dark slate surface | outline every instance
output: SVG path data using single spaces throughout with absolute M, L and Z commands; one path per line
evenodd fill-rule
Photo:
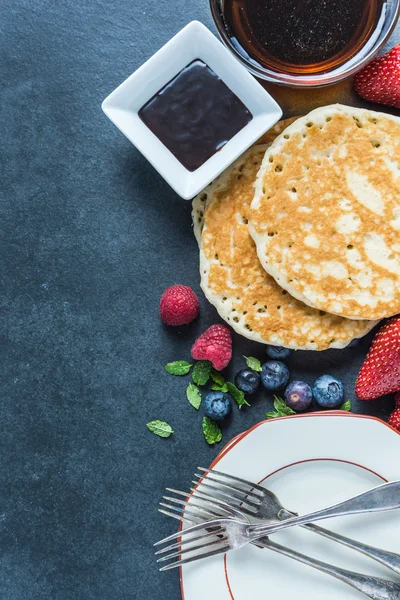
M 193 286 L 200 294 L 197 251 L 190 224 L 190 205 L 178 198 L 133 147 L 101 113 L 100 102 L 118 84 L 192 18 L 211 24 L 206 0 L 116 0 L 110 3 L 99 0 L 51 2 L 47 0 L 3 0 L 0 9 L 1 78 L 5 86 L 1 104 L 1 281 L 0 296 L 1 346 L 0 575 L 2 600 L 130 600 L 179 599 L 178 573 L 157 574 L 150 544 L 175 527 L 155 511 L 165 485 L 188 489 L 195 466 L 210 463 L 219 449 L 205 446 L 200 429 L 200 418 L 184 399 L 185 381 L 167 375 L 161 367 L 170 360 L 188 357 L 193 338 L 218 318 L 201 295 L 202 318 L 189 327 L 171 331 L 160 324 L 157 313 L 159 297 L 164 288 L 177 281 Z M 342 377 L 351 398 L 356 373 L 370 341 L 366 339 L 358 348 L 313 355 L 298 353 L 292 361 L 294 375 L 310 381 L 327 370 Z M 273 89 L 288 114 L 338 99 L 353 101 L 348 84 L 313 94 Z M 236 412 L 224 432 L 225 441 L 263 418 L 271 398 L 262 394 L 249 411 Z M 144 423 L 153 418 L 167 419 L 177 432 L 171 440 L 161 440 L 149 434 Z M 366 404 L 354 402 L 355 411 L 387 417 L 392 399 Z M 243 353 L 263 356 L 263 347 L 235 338 L 234 372 Z

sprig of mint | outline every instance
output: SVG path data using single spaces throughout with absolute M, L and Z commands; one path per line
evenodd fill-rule
M 274 395 L 274 405 L 275 411 L 268 412 L 266 415 L 266 419 L 270 419 L 278 417 L 287 416 L 296 414 L 286 403 L 281 397 Z
M 186 395 L 189 402 L 197 411 L 200 407 L 202 399 L 201 397 L 201 393 L 199 389 L 196 384 L 190 383 L 189 384 L 186 390 Z
M 257 372 L 261 372 L 262 370 L 261 362 L 256 358 L 252 357 L 248 357 L 244 356 L 247 365 L 249 369 L 250 369 Z
M 243 391 L 239 390 L 233 383 L 229 382 L 227 382 L 227 387 L 228 391 L 236 402 L 240 408 L 245 405 L 250 407 L 250 405 L 247 401 L 243 392 Z
M 174 433 L 172 427 L 167 423 L 159 420 L 155 420 L 148 423 L 147 424 L 148 429 L 153 433 L 158 436 L 162 438 L 168 438 Z
M 188 374 L 192 366 L 192 364 L 191 364 L 186 361 L 176 361 L 169 363 L 164 367 L 167 372 L 168 373 L 172 375 L 181 376 Z
M 210 361 L 198 361 L 195 365 L 192 372 L 192 379 L 195 384 L 202 386 L 206 384 L 210 378 L 211 374 L 212 366 Z
M 225 381 L 224 377 L 221 374 L 221 373 L 214 369 L 212 369 L 210 374 L 211 378 L 214 382 L 216 384 L 221 386 L 224 385 Z
M 221 441 L 222 439 L 222 433 L 217 423 L 213 420 L 208 417 L 204 416 L 202 420 L 202 428 L 205 439 L 208 444 L 212 445 Z
M 224 385 L 213 384 L 211 387 L 211 390 L 225 393 L 228 392 L 228 388 L 227 383 L 222 384 Z
M 214 383 L 211 386 L 211 390 L 215 391 L 226 392 L 228 391 L 228 388 L 226 382 L 224 378 L 219 372 L 212 368 L 211 373 L 211 378 Z
M 348 400 L 343 405 L 339 407 L 339 410 L 350 412 L 351 412 L 352 406 L 351 407 L 351 402 L 352 401 Z

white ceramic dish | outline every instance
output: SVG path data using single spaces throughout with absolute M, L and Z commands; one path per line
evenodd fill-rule
M 261 423 L 231 442 L 218 456 L 212 466 L 228 473 L 267 485 L 288 509 L 304 513 L 347 498 L 385 481 L 400 479 L 400 435 L 379 419 L 337 412 L 311 414 L 272 420 Z M 263 600 L 270 598 L 276 600 L 356 600 L 365 597 L 345 584 L 304 565 L 270 551 L 249 546 L 220 557 L 215 557 L 184 566 L 181 570 L 182 599 L 189 600 Z M 368 558 L 302 529 L 291 529 L 275 535 L 274 540 L 314 557 L 351 570 L 395 580 L 396 575 Z M 395 552 L 399 552 L 400 515 L 398 511 L 371 515 L 361 515 L 320 522 L 327 527 L 351 537 Z
M 201 22 L 193 21 L 182 30 L 105 99 L 102 104 L 102 109 L 110 119 L 141 152 L 179 195 L 186 199 L 191 199 L 202 190 L 261 136 L 281 118 L 282 112 L 278 104 L 232 55 L 214 35 Z M 210 67 L 243 102 L 252 113 L 253 119 L 218 152 L 196 171 L 191 172 L 186 169 L 147 127 L 138 116 L 139 109 L 183 69 L 195 59 L 201 59 Z

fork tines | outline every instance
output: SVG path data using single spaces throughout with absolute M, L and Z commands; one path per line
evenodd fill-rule
M 197 487 L 191 490 L 196 494 L 200 492 L 204 498 L 211 502 L 215 502 L 221 500 L 240 509 L 244 513 L 251 515 L 257 513 L 262 501 L 263 493 L 256 488 L 252 487 L 244 480 L 213 470 L 209 470 L 199 467 L 198 470 L 207 473 L 206 477 L 196 472 L 195 476 L 199 479 L 193 482 Z
M 166 490 L 172 495 L 164 495 L 158 511 L 176 519 L 194 524 L 193 526 L 158 542 L 157 546 L 173 541 L 175 542 L 155 553 L 162 556 L 157 561 L 161 563 L 167 562 L 160 570 L 167 570 L 203 558 L 214 556 L 228 551 L 231 547 L 227 531 L 223 524 L 225 519 L 243 519 L 243 513 L 253 515 L 257 513 L 263 498 L 263 489 L 259 486 L 254 486 L 247 481 L 217 471 L 198 467 L 199 473 L 194 474 L 197 480 L 193 481 L 195 487 L 191 489 L 192 494 L 188 497 L 187 493 L 169 488 Z M 193 537 L 193 534 L 200 531 L 204 534 Z
M 166 491 L 177 495 L 178 497 L 164 495 L 162 499 L 168 502 L 160 502 L 160 507 L 159 512 L 166 514 L 182 521 L 183 515 L 186 521 L 195 523 L 207 520 L 211 520 L 216 518 L 237 516 L 236 511 L 220 501 L 213 501 L 211 502 L 200 493 L 188 497 L 188 494 L 171 488 L 166 488 Z M 185 501 L 181 500 L 184 496 Z M 168 512 L 163 509 L 168 509 Z
M 162 571 L 177 567 L 187 563 L 217 555 L 226 552 L 230 548 L 223 521 L 217 519 L 213 521 L 209 521 L 204 524 L 199 524 L 172 535 L 158 542 L 153 545 L 158 546 L 173 541 L 175 542 L 157 551 L 155 555 L 166 555 L 159 558 L 157 562 L 166 562 L 179 557 L 179 560 L 167 564 L 159 569 Z M 202 535 L 192 536 L 196 532 Z
M 202 467 L 197 467 L 197 470 L 207 474 L 217 475 L 218 477 L 222 478 L 231 482 L 235 482 L 243 488 L 243 487 L 250 491 L 255 491 L 253 492 L 258 493 L 262 496 L 265 491 L 263 487 L 259 485 L 255 484 L 243 479 L 211 468 L 207 469 Z

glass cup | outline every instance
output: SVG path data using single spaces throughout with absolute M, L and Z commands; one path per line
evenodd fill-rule
M 393 31 L 400 16 L 400 0 L 386 0 L 383 5 L 380 18 L 375 29 L 358 52 L 339 66 L 329 71 L 303 74 L 293 74 L 282 72 L 264 66 L 242 53 L 234 44 L 227 30 L 224 18 L 224 0 L 210 0 L 210 6 L 213 18 L 222 41 L 233 54 L 252 74 L 258 78 L 283 85 L 295 87 L 317 87 L 336 83 L 349 76 L 353 75 L 369 62 L 383 47 Z

